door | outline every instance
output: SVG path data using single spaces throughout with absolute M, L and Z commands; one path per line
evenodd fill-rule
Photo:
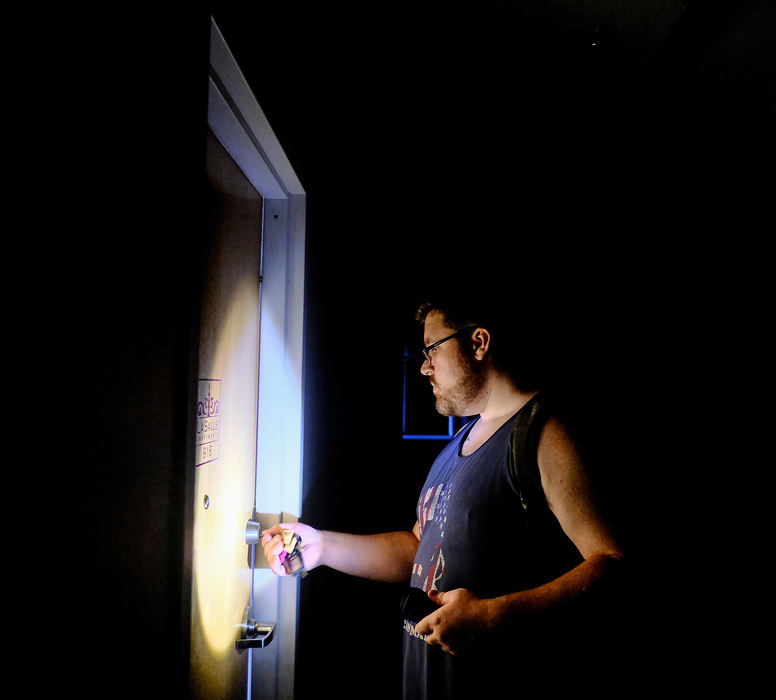
M 195 442 L 195 479 L 192 584 L 192 690 L 197 698 L 246 698 L 249 654 L 235 652 L 235 631 L 250 603 L 252 572 L 244 532 L 246 523 L 254 517 L 255 489 L 261 272 L 262 198 L 210 130 L 207 141 L 207 179 L 211 213 L 202 280 Z
M 201 256 L 201 304 L 197 345 L 197 385 L 193 390 L 191 429 L 195 457 L 192 499 L 190 681 L 192 699 L 293 698 L 298 580 L 277 578 L 263 565 L 260 546 L 250 545 L 256 520 L 262 529 L 300 510 L 302 455 L 301 369 L 302 351 L 305 194 L 215 23 L 211 23 L 211 45 L 206 172 L 211 216 Z

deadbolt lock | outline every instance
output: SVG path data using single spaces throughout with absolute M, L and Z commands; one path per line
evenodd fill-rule
M 253 520 L 248 520 L 245 529 L 245 541 L 247 545 L 254 545 L 259 543 L 260 539 L 260 523 Z

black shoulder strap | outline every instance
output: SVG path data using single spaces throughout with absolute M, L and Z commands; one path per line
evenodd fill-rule
M 537 454 L 538 443 L 542 428 L 547 418 L 547 412 L 538 393 L 522 408 L 517 417 L 513 426 L 510 437 L 509 471 L 514 485 L 519 495 L 523 510 L 528 511 L 540 504 L 545 502 L 538 465 Z
M 542 487 L 537 455 L 538 442 L 543 428 L 551 412 L 549 397 L 537 394 L 524 407 L 516 418 L 510 437 L 509 466 L 511 479 L 520 499 L 523 511 L 523 521 L 527 538 L 528 568 L 532 571 L 536 585 L 553 579 L 580 563 L 581 557 L 577 549 L 564 533 L 557 519 L 551 511 Z

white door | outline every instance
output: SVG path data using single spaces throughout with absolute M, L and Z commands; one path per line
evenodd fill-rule
M 204 269 L 200 322 L 199 361 L 196 413 L 192 613 L 193 688 L 198 697 L 245 698 L 247 686 L 247 655 L 235 653 L 235 631 L 250 603 L 251 569 L 246 542 L 238 536 L 253 515 L 255 488 L 260 310 L 260 286 L 262 199 L 211 131 L 208 135 L 207 165 L 211 218 Z
M 257 519 L 263 529 L 282 512 L 299 513 L 301 477 L 301 380 L 304 224 L 304 193 L 215 24 L 212 28 L 207 175 L 210 206 L 209 236 L 204 240 L 196 402 L 192 423 L 195 445 L 195 482 L 193 531 L 190 684 L 193 698 L 292 698 L 298 585 L 294 579 L 280 581 L 261 566 L 260 547 L 250 546 L 245 527 Z M 257 517 L 257 510 L 277 514 Z

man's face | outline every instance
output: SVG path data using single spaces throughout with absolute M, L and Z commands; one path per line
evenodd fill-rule
M 471 353 L 469 346 L 469 334 L 464 334 L 445 342 L 430 351 L 430 360 L 425 359 L 420 372 L 429 377 L 436 400 L 436 410 L 444 416 L 467 416 L 476 414 L 480 410 L 478 405 L 485 379 L 482 369 Z M 454 333 L 455 329 L 446 326 L 440 313 L 433 310 L 426 318 L 424 326 L 424 345 L 428 346 Z

